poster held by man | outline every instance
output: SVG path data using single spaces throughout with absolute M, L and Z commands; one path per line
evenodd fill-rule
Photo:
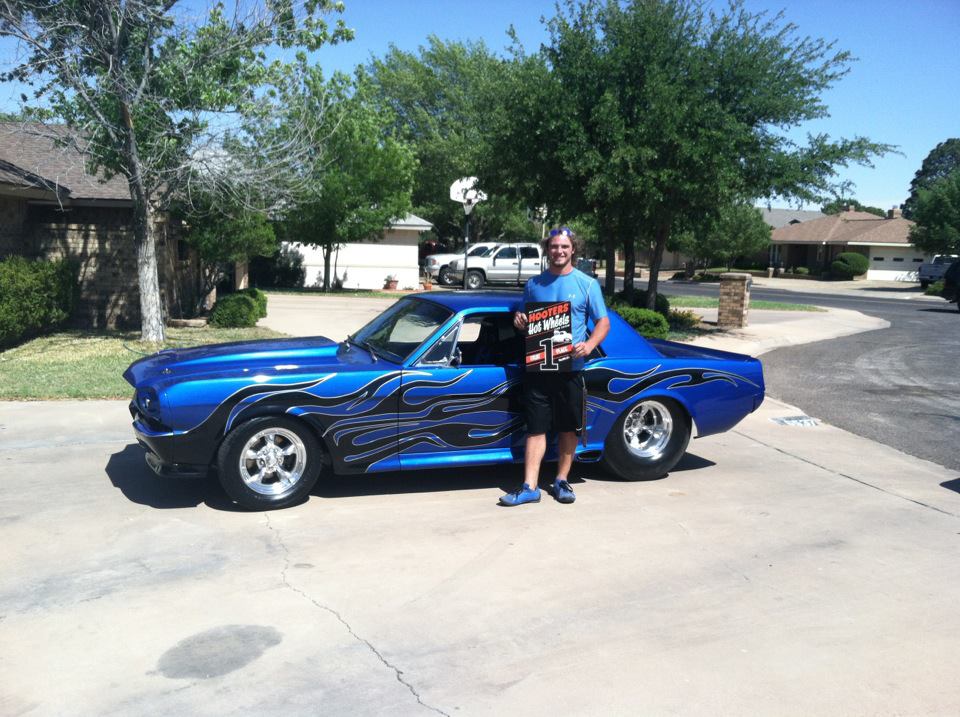
M 569 301 L 559 302 L 529 302 L 524 305 L 528 320 L 525 335 L 525 367 L 528 372 L 568 372 L 572 370 L 573 346 L 571 307 Z

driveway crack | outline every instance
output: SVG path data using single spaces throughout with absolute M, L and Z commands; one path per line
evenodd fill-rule
M 886 489 L 850 475 L 833 469 L 763 441 L 739 431 L 733 431 L 733 433 L 766 447 L 834 475 L 857 483 L 894 497 L 957 519 L 960 515 Z
M 345 627 L 349 634 L 357 641 L 366 646 L 369 650 L 382 664 L 393 672 L 398 682 L 407 688 L 420 705 L 445 717 L 451 717 L 448 713 L 423 701 L 420 695 L 411 683 L 404 679 L 403 671 L 386 659 L 383 655 L 370 641 L 356 633 L 352 627 L 337 610 L 321 603 L 299 588 L 288 582 L 287 573 L 290 563 L 290 552 L 278 530 L 271 523 L 269 514 L 265 514 L 266 526 L 273 534 L 284 555 L 284 565 L 280 575 L 283 585 L 303 598 L 318 608 L 330 614 Z

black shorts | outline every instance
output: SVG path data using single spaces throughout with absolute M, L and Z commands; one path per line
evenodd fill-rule
M 583 427 L 585 392 L 582 374 L 578 372 L 566 373 L 530 373 L 525 375 L 523 388 L 524 408 L 528 434 L 543 434 L 552 430 L 558 432 L 579 432 Z

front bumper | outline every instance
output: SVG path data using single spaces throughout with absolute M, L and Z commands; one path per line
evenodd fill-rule
M 130 402 L 129 409 L 134 420 L 132 424 L 138 443 L 145 449 L 145 461 L 154 473 L 162 477 L 189 478 L 198 478 L 205 477 L 210 469 L 208 465 L 176 463 L 175 459 L 174 446 L 174 436 L 168 431 L 162 430 L 159 426 L 151 425 L 151 420 L 141 414 L 135 402 Z

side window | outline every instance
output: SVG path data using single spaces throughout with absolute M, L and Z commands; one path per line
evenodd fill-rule
M 458 329 L 460 329 L 460 325 L 455 325 L 449 329 L 419 361 L 420 364 L 444 365 L 448 364 L 453 354 L 454 347 L 457 339 Z
M 458 342 L 458 346 L 462 359 L 461 366 L 476 366 L 487 365 L 506 366 L 512 364 L 519 364 L 522 352 L 521 338 L 513 326 L 513 314 L 503 312 L 497 313 L 472 315 L 465 320 Z
M 535 247 L 521 247 L 521 259 L 539 259 L 539 253 Z
M 496 254 L 495 258 L 499 260 L 512 259 L 518 258 L 517 257 L 516 247 L 507 247 L 502 249 Z

